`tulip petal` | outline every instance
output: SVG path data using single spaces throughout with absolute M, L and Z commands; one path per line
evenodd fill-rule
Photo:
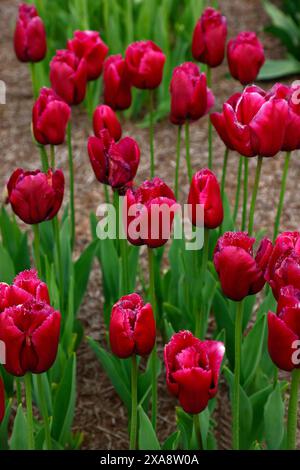
M 280 369 L 288 371 L 294 370 L 295 366 L 292 361 L 292 357 L 294 352 L 295 352 L 295 348 L 292 348 L 293 343 L 299 339 L 297 335 L 279 318 L 271 312 L 269 312 L 268 317 L 268 349 L 272 360 Z

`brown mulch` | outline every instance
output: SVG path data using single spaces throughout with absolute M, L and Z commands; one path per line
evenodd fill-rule
M 33 170 L 39 166 L 39 154 L 32 141 L 30 132 L 31 110 L 33 102 L 28 68 L 16 60 L 12 45 L 12 39 L 18 0 L 0 0 L 0 29 L 1 33 L 0 56 L 1 69 L 0 78 L 7 84 L 7 105 L 0 105 L 1 166 L 0 192 L 11 172 L 18 166 Z M 127 415 L 113 388 L 89 347 L 84 341 L 78 350 L 78 396 L 74 429 L 84 431 L 84 449 L 128 449 L 127 426 Z M 86 140 L 92 129 L 84 111 L 77 108 L 74 112 L 74 152 L 76 183 L 77 242 L 76 251 L 80 252 L 90 239 L 89 213 L 95 210 L 102 199 L 102 191 L 95 179 L 88 160 L 86 149 Z M 246 29 L 256 31 L 264 43 L 267 56 L 273 58 L 280 57 L 282 50 L 279 44 L 262 31 L 267 20 L 260 0 L 224 0 L 219 2 L 224 14 L 228 17 L 230 36 Z M 279 154 L 276 158 L 264 161 L 262 178 L 256 212 L 256 226 L 266 228 L 267 235 L 271 235 L 282 171 L 283 156 Z M 103 329 L 101 281 L 98 266 L 95 262 L 86 296 L 79 315 L 87 335 L 99 340 Z M 172 185 L 175 167 L 175 153 L 176 129 L 165 119 L 156 127 L 155 142 L 157 173 Z M 300 161 L 295 153 L 288 180 L 284 214 L 282 220 L 282 229 L 297 230 L 300 201 L 296 195 L 300 173 Z M 175 429 L 175 401 L 169 396 L 162 375 L 159 387 L 159 436 L 162 441 Z M 191 155 L 195 171 L 207 163 L 207 118 L 191 126 Z M 216 431 L 220 448 L 228 448 L 230 444 L 230 409 L 225 387 L 221 384 L 218 405 L 219 423 Z M 137 183 L 148 177 L 149 159 L 148 130 L 138 128 L 138 123 L 124 122 L 124 133 L 133 136 L 140 144 L 142 157 Z M 223 101 L 242 88 L 239 84 L 227 79 L 227 66 L 223 65 L 213 72 L 213 87 L 216 97 L 216 107 L 220 109 Z M 236 183 L 237 155 L 232 154 L 229 159 L 227 188 L 230 199 L 234 195 Z M 214 138 L 214 167 L 220 178 L 224 149 L 219 139 Z M 181 199 L 186 200 L 188 189 L 184 159 L 182 158 L 180 183 Z M 58 165 L 66 169 L 67 151 L 65 146 L 61 146 L 57 153 Z M 250 161 L 250 176 L 253 183 L 255 159 Z

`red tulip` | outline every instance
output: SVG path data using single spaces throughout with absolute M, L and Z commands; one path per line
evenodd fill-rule
M 172 123 L 181 125 L 188 120 L 194 121 L 200 118 L 207 113 L 214 104 L 214 97 L 212 93 L 206 86 L 206 77 L 204 73 L 200 73 L 198 66 L 190 61 L 182 64 L 174 69 L 170 85 L 171 103 L 171 110 L 170 119 Z
M 217 272 L 219 276 L 222 289 L 225 296 L 235 301 L 239 301 L 249 295 L 258 293 L 263 287 L 265 283 L 264 276 L 269 258 L 272 251 L 272 242 L 265 237 L 261 242 L 255 257 L 253 255 L 253 246 L 255 242 L 255 238 L 250 238 L 246 232 L 226 232 L 218 241 L 215 249 L 213 261 Z
M 151 248 L 156 248 L 165 244 L 170 237 L 174 215 L 178 208 L 173 191 L 159 178 L 156 177 L 151 180 L 147 180 L 136 190 L 128 189 L 126 193 L 127 214 L 125 213 L 127 238 L 134 245 L 146 245 Z
M 154 316 L 152 308 L 149 302 L 145 305 L 141 297 L 137 294 L 133 293 L 122 297 L 113 307 L 111 316 L 109 333 L 111 349 L 113 353 L 120 358 L 127 358 L 135 354 L 142 356 L 146 356 L 150 354 L 154 346 L 156 338 L 156 328 Z
M 188 331 L 181 331 L 178 333 L 174 334 L 169 343 L 165 346 L 164 353 L 164 358 L 166 370 L 166 376 L 168 388 L 171 394 L 177 397 L 182 407 L 186 413 L 197 414 L 204 410 L 208 406 L 208 401 L 216 395 L 217 391 L 220 369 L 225 350 L 224 343 L 216 341 L 202 341 L 195 337 Z
M 56 357 L 59 339 L 61 315 L 46 303 L 31 300 L 23 304 L 5 309 L 0 316 L 0 340 L 4 342 L 6 349 L 6 361 L 4 367 L 8 373 L 17 376 L 22 376 L 28 372 L 37 373 L 42 373 L 48 370 L 53 364 Z
M 0 424 L 1 424 L 4 418 L 5 414 L 5 393 L 4 384 L 2 379 L 0 376 Z
M 197 220 L 197 205 L 202 205 L 204 206 L 204 227 L 210 229 L 214 229 L 221 225 L 223 220 L 223 207 L 219 183 L 218 182 L 216 177 L 212 171 L 208 169 L 204 169 L 199 171 L 193 176 L 188 197 L 188 204 L 191 205 L 191 217 L 193 225 L 200 226 L 203 222 L 202 220 Z
M 255 81 L 261 68 L 265 61 L 264 48 L 254 32 L 240 32 L 236 38 L 230 40 L 227 47 L 227 59 L 231 75 L 236 79 L 240 81 L 241 84 L 246 85 Z
M 121 125 L 118 119 L 116 114 L 113 109 L 106 105 L 100 105 L 96 107 L 93 116 L 93 126 L 94 132 L 97 137 L 101 137 L 101 132 L 103 129 L 107 129 L 112 138 L 116 141 L 120 139 L 122 134 L 122 130 Z
M 239 97 L 235 95 L 223 105 L 223 113 L 212 113 L 211 120 L 219 135 L 227 147 L 234 150 L 247 157 L 253 157 L 257 155 L 265 157 L 273 157 L 281 150 L 284 142 L 288 112 L 288 105 L 286 101 L 269 95 L 263 90 L 255 86 L 248 86 Z
M 109 56 L 104 63 L 103 83 L 104 87 L 104 102 L 115 110 L 123 110 L 129 108 L 132 100 L 131 91 L 131 84 L 125 59 L 123 59 L 121 54 Z
M 71 111 L 69 106 L 51 89 L 43 87 L 40 91 L 40 94 L 33 107 L 32 114 L 32 120 L 34 137 L 40 144 L 45 145 L 49 144 L 54 145 L 59 145 L 63 143 L 65 139 L 66 126 L 70 118 Z
M 132 85 L 140 89 L 153 89 L 159 86 L 162 80 L 163 73 L 163 69 L 166 58 L 161 49 L 154 43 L 148 40 L 149 41 L 140 41 L 130 44 L 126 51 L 125 58 L 128 70 Z
M 38 15 L 36 8 L 33 5 L 21 4 L 19 6 L 19 11 L 14 36 L 14 47 L 17 58 L 23 62 L 38 62 L 44 59 L 47 51 L 46 39 L 46 35 L 43 21 Z
M 47 173 L 44 173 L 39 170 L 31 171 L 25 171 L 19 168 L 11 175 L 7 185 L 8 195 L 8 199 L 11 204 L 12 208 L 16 215 L 27 224 L 37 224 L 44 221 L 52 219 L 56 215 L 60 208 L 62 203 L 64 191 L 64 176 L 62 170 L 53 170 L 49 169 Z
M 296 368 L 300 368 L 300 363 L 299 358 L 294 356 L 294 353 L 298 354 L 296 350 L 299 351 L 300 339 L 300 290 L 292 286 L 286 286 L 280 290 L 278 307 L 276 315 L 270 311 L 268 315 L 268 348 L 271 359 L 280 369 L 290 371 Z
M 120 190 L 133 180 L 137 171 L 140 159 L 140 151 L 137 142 L 133 139 L 129 137 L 122 138 L 117 144 L 111 137 L 107 129 L 103 129 L 99 134 L 99 137 L 89 137 L 88 142 L 88 152 L 91 164 L 96 177 L 101 183 L 109 185 L 113 188 Z
M 227 30 L 227 22 L 225 16 L 222 16 L 220 12 L 208 6 L 204 11 L 197 23 L 194 30 L 192 44 L 192 52 L 194 59 L 210 66 L 211 67 L 216 67 L 224 61 Z
M 67 41 L 67 47 L 70 51 L 74 52 L 79 59 L 84 58 L 87 64 L 87 81 L 95 80 L 99 77 L 102 71 L 103 63 L 108 52 L 108 46 L 102 41 L 98 32 L 96 31 L 75 31 L 73 39 Z
M 55 55 L 50 63 L 50 76 L 51 86 L 58 95 L 70 105 L 75 105 L 81 103 L 85 98 L 87 82 L 87 64 L 85 58 L 79 59 L 72 51 L 66 50 L 57 50 Z

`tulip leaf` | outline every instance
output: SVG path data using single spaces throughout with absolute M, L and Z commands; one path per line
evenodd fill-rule
M 274 450 L 279 449 L 284 436 L 284 413 L 285 409 L 280 385 L 281 384 L 277 383 L 276 387 L 269 396 L 264 409 L 264 413 L 265 435 L 268 448 Z
M 271 384 L 259 390 L 255 393 L 250 396 L 250 400 L 253 410 L 253 417 L 252 430 L 251 441 L 259 441 L 262 439 L 264 430 L 264 408 L 267 400 L 269 396 L 273 389 L 272 383 Z
M 74 266 L 75 285 L 74 294 L 74 310 L 76 313 L 79 308 L 86 290 L 93 261 L 96 249 L 98 246 L 99 240 L 95 240 L 89 244 L 81 254 Z
M 176 431 L 170 435 L 166 440 L 162 446 L 162 450 L 177 450 L 180 438 L 180 431 Z
M 254 377 L 261 358 L 262 350 L 264 339 L 266 324 L 266 315 L 263 315 L 254 325 L 252 329 L 245 338 L 242 345 L 242 365 L 241 369 L 242 381 L 243 384 L 246 389 L 252 381 Z
M 1 282 L 5 282 L 10 284 L 13 280 L 15 276 L 15 271 L 13 262 L 7 250 L 0 244 L 0 278 Z
M 161 448 L 151 422 L 149 418 L 141 406 L 138 407 L 139 423 L 139 431 L 138 435 L 139 449 L 142 450 L 160 450 Z
M 272 60 L 270 59 L 266 61 L 260 72 L 258 79 L 261 80 L 267 80 L 274 79 L 286 76 L 288 76 L 300 73 L 300 62 L 291 57 L 286 59 L 276 60 Z
M 226 344 L 226 355 L 229 361 L 232 366 L 234 365 L 234 324 L 230 314 L 229 304 L 228 303 L 221 293 L 219 289 L 217 289 L 214 297 L 212 306 L 218 329 L 218 331 L 225 330 Z
M 8 450 L 8 429 L 12 408 L 12 399 L 9 399 L 6 404 L 6 406 L 4 418 L 1 424 L 0 425 L 0 449 L 3 450 Z
M 29 432 L 28 428 L 27 419 L 24 411 L 21 404 L 18 407 L 16 415 L 14 422 L 10 444 L 10 450 L 28 450 L 28 432 Z

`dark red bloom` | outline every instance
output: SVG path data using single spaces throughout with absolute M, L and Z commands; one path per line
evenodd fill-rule
M 164 359 L 166 370 L 166 376 L 168 388 L 171 394 L 178 397 L 180 404 L 186 413 L 197 414 L 204 410 L 208 406 L 208 401 L 216 395 L 217 391 L 220 369 L 225 350 L 224 343 L 216 341 L 202 341 L 195 337 L 188 331 L 181 331 L 178 333 L 174 334 L 169 343 L 165 346 L 164 353 Z
M 62 203 L 64 192 L 64 176 L 61 170 L 54 170 L 49 169 L 46 174 L 39 170 L 31 171 L 25 171 L 19 167 L 11 176 L 7 184 L 8 196 L 8 200 L 11 204 L 13 210 L 26 224 L 37 224 L 46 220 L 50 220 L 56 215 L 60 208 Z
M 67 41 L 67 47 L 70 51 L 74 52 L 79 59 L 84 58 L 87 64 L 87 81 L 95 80 L 99 77 L 102 71 L 103 63 L 108 52 L 108 46 L 104 43 L 100 37 L 99 33 L 96 31 L 88 31 L 75 31 L 73 39 Z
M 23 376 L 27 372 L 38 373 L 42 373 L 48 370 L 53 364 L 56 357 L 59 339 L 61 315 L 46 303 L 31 300 L 23 304 L 5 309 L 0 315 L 0 340 L 4 342 L 6 351 L 6 361 L 4 367 L 8 373 L 17 376 Z
M 87 82 L 87 64 L 85 58 L 79 59 L 72 51 L 66 50 L 57 50 L 55 55 L 50 63 L 50 76 L 51 86 L 58 95 L 70 105 L 75 105 L 81 103 L 85 98 Z
M 254 258 L 253 253 L 253 246 L 255 242 L 255 238 L 249 237 L 246 232 L 226 232 L 218 241 L 214 253 L 214 265 L 219 276 L 222 289 L 225 296 L 235 301 L 239 301 L 249 295 L 258 293 L 263 287 L 265 283 L 264 276 L 269 258 L 272 251 L 272 242 L 266 238 L 262 240 Z
M 200 73 L 198 66 L 190 61 L 182 64 L 174 69 L 170 85 L 171 103 L 171 110 L 170 119 L 172 123 L 181 125 L 188 120 L 194 121 L 200 118 L 207 113 L 214 104 L 214 97 L 212 93 L 206 86 L 206 77 L 204 73 Z
M 46 39 L 46 35 L 43 21 L 38 15 L 36 8 L 33 5 L 21 4 L 19 6 L 19 11 L 14 36 L 14 47 L 17 58 L 23 62 L 38 62 L 44 59 L 47 50 Z
M 49 144 L 54 145 L 59 145 L 63 143 L 65 139 L 66 126 L 70 118 L 71 110 L 68 104 L 65 102 L 51 89 L 44 87 L 40 90 L 40 94 L 33 107 L 32 114 L 32 120 L 34 137 L 40 144 L 45 145 Z
M 166 58 L 161 49 L 156 44 L 149 40 L 147 41 L 139 41 L 129 45 L 126 51 L 125 58 L 131 82 L 134 87 L 141 89 L 153 89 L 159 86 L 162 80 L 163 73 L 163 69 Z
M 154 346 L 156 338 L 156 328 L 154 316 L 152 308 L 148 302 L 145 306 L 142 298 L 137 294 L 133 293 L 122 297 L 113 307 L 111 316 L 109 333 L 111 349 L 113 353 L 120 358 L 127 358 L 135 354 L 145 356 L 150 354 Z
M 117 141 L 121 138 L 122 132 L 121 124 L 120 123 L 115 112 L 114 112 L 112 108 L 106 105 L 100 105 L 96 107 L 93 116 L 93 126 L 94 132 L 96 137 L 101 137 L 101 132 L 103 129 L 107 129 L 112 138 Z
M 225 16 L 222 16 L 220 12 L 208 6 L 204 11 L 197 23 L 194 30 L 192 44 L 192 52 L 194 59 L 210 66 L 211 67 L 216 67 L 224 61 L 227 30 L 227 22 Z
M 175 213 L 178 209 L 178 205 L 173 192 L 160 178 L 156 177 L 151 180 L 146 180 L 136 190 L 128 189 L 126 193 L 126 211 L 125 215 L 127 238 L 134 245 L 146 245 L 151 248 L 156 248 L 165 244 L 170 237 Z
M 0 375 L 0 424 L 1 424 L 4 418 L 5 414 L 5 393 L 4 384 L 2 379 Z
M 245 85 L 255 82 L 261 68 L 265 61 L 264 48 L 254 32 L 242 32 L 237 35 L 237 37 L 230 40 L 227 47 L 227 59 L 231 75 L 236 79 L 240 81 L 241 84 Z
M 103 81 L 104 89 L 104 102 L 115 110 L 123 110 L 129 108 L 132 100 L 131 91 L 131 84 L 126 62 L 120 53 L 116 55 L 113 55 L 107 58 L 104 63 Z

